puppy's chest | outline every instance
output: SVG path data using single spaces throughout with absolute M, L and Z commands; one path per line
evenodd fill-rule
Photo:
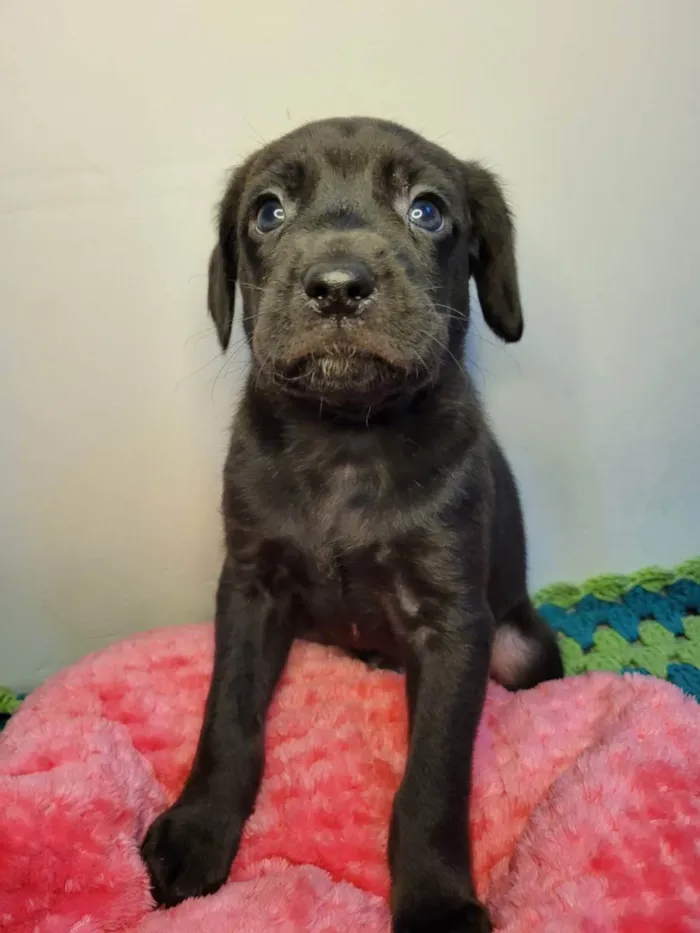
M 433 591 L 417 581 L 431 577 L 430 564 L 442 551 L 429 536 L 422 535 L 400 507 L 398 496 L 383 469 L 345 463 L 312 477 L 287 500 L 287 512 L 276 511 L 276 527 L 266 527 L 266 537 L 282 542 L 279 553 L 283 566 L 291 555 L 295 564 L 302 568 L 304 584 L 296 589 L 304 608 L 304 635 L 349 649 L 375 651 L 396 661 L 401 641 L 413 639 L 426 622 L 422 610 L 426 596 L 429 604 L 435 603 Z M 279 574 L 283 591 L 287 583 L 287 574 Z
M 371 518 L 384 509 L 387 492 L 387 478 L 381 468 L 344 465 L 333 467 L 325 476 L 317 491 L 311 490 L 312 507 L 310 515 L 311 525 L 317 534 L 336 545 L 352 547 L 362 545 L 370 538 L 374 539 L 377 533 Z
M 299 538 L 299 542 L 321 565 L 348 553 L 373 547 L 391 533 L 393 524 L 390 507 L 393 499 L 386 472 L 381 466 L 366 466 L 345 463 L 322 469 L 317 469 L 298 478 L 297 494 L 287 501 L 287 519 Z

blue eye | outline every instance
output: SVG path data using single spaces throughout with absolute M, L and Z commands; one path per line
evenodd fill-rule
M 426 232 L 435 234 L 441 231 L 444 226 L 444 219 L 440 210 L 432 199 L 425 197 L 418 197 L 411 204 L 408 211 L 407 218 L 408 222 Z
M 275 197 L 268 197 L 260 206 L 256 218 L 256 225 L 259 232 L 264 234 L 271 232 L 281 226 L 285 219 L 285 211 L 279 199 Z

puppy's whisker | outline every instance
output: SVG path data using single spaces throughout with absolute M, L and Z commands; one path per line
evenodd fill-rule
M 210 392 L 210 399 L 213 403 L 214 399 L 215 390 L 219 380 L 224 373 L 224 372 L 228 372 L 228 368 L 230 365 L 230 360 L 227 358 L 222 365 L 213 381 Z
M 175 385 L 175 392 L 183 384 L 207 368 L 219 359 L 219 353 L 206 362 L 178 380 Z
M 477 340 L 482 343 L 497 349 L 510 355 L 510 352 L 507 347 L 497 341 L 492 339 L 485 334 L 474 328 L 469 334 L 469 340 Z
M 272 347 L 268 352 L 259 365 L 255 373 L 255 386 L 257 390 L 260 386 L 260 377 L 264 375 L 266 369 L 271 362 L 273 353 L 275 348 L 273 343 Z M 274 366 L 270 366 L 270 373 L 273 383 L 276 379 L 277 374 L 276 374 Z
M 218 383 L 221 378 L 226 378 L 233 373 L 233 364 L 236 360 L 237 355 L 243 347 L 243 342 L 239 342 L 239 345 L 233 349 L 233 352 L 229 353 L 213 381 L 210 393 L 210 400 L 213 402 L 216 389 Z
M 262 146 L 267 145 L 268 141 L 255 129 L 247 118 L 245 118 L 245 122 L 248 127 L 252 133 L 256 141 Z
M 246 282 L 241 280 L 239 283 L 240 286 L 252 289 L 258 291 L 262 292 L 265 290 L 263 287 L 251 282 Z
M 453 131 L 448 130 L 436 137 L 430 137 L 435 144 L 439 144 L 443 140 L 452 135 Z
M 196 332 L 188 337 L 182 346 L 187 347 L 193 343 L 197 343 L 206 337 L 215 333 L 215 329 L 213 325 Z
M 468 321 L 469 319 L 469 315 L 467 311 L 462 311 L 444 303 L 434 303 L 434 307 L 439 309 L 448 311 L 451 317 Z
M 471 381 L 465 367 L 452 352 L 447 345 L 434 335 L 425 330 L 419 329 L 417 332 L 430 339 L 439 347 L 441 351 L 448 354 L 458 367 L 468 384 L 470 384 Z
M 506 354 L 513 359 L 516 359 L 509 350 L 507 346 L 500 342 L 492 339 L 481 331 L 476 329 L 469 330 L 468 340 L 475 339 Z M 466 312 L 461 311 L 445 304 L 435 303 L 433 307 L 447 311 L 450 317 L 457 320 L 461 320 L 468 323 L 470 319 L 470 315 Z
M 227 359 L 235 355 L 239 350 L 245 346 L 247 342 L 247 338 L 243 336 L 231 343 L 227 349 L 226 354 Z

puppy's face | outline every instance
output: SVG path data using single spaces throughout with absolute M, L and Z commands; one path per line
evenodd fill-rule
M 475 277 L 484 314 L 491 328 L 506 341 L 519 340 L 522 329 L 510 215 L 495 179 L 477 164 L 460 162 L 444 150 L 401 126 L 369 119 L 334 119 L 306 125 L 257 152 L 234 174 L 220 210 L 219 240 L 210 262 L 209 306 L 225 349 L 230 335 L 236 281 L 243 295 L 245 331 L 250 342 L 258 387 L 322 400 L 331 405 L 380 405 L 439 380 L 442 368 L 461 356 L 469 311 L 469 276 Z

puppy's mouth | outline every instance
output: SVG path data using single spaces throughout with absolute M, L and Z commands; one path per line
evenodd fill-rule
M 428 381 L 430 375 L 426 367 L 420 364 L 399 363 L 391 362 L 380 356 L 349 346 L 341 345 L 303 355 L 288 364 L 275 366 L 275 381 L 279 388 L 289 395 L 318 400 L 333 406 L 377 406 L 389 403 L 415 391 Z

